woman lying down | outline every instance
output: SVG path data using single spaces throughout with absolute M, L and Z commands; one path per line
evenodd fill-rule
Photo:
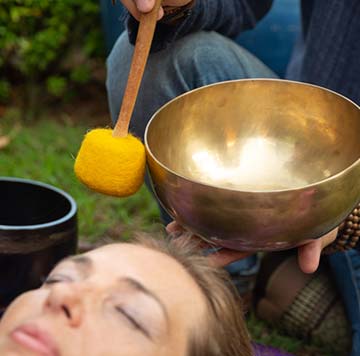
M 159 240 L 147 237 L 132 243 L 119 243 L 104 246 L 87 253 L 65 259 L 54 268 L 41 288 L 21 295 L 11 304 L 0 323 L 0 356 L 30 355 L 55 356 L 224 356 L 283 355 L 275 352 L 271 353 L 256 351 L 250 342 L 244 321 L 240 302 L 230 288 L 226 277 L 221 270 L 211 266 L 206 258 L 199 255 L 190 239 Z

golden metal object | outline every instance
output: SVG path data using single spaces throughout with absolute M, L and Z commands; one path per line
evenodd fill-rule
M 323 235 L 341 223 L 360 200 L 360 108 L 345 97 L 320 87 L 302 83 L 281 80 L 251 79 L 219 83 L 194 90 L 174 99 L 156 112 L 148 124 L 145 135 L 148 165 L 155 193 L 164 207 L 174 219 L 194 233 L 218 245 L 241 250 L 275 250 L 293 247 Z

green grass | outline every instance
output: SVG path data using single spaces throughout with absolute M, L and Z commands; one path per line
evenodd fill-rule
M 0 176 L 9 176 L 27 178 L 37 180 L 57 186 L 72 195 L 78 205 L 79 227 L 80 240 L 94 242 L 105 236 L 109 236 L 115 239 L 128 239 L 134 231 L 145 231 L 149 232 L 161 230 L 157 204 L 144 186 L 140 192 L 129 198 L 123 199 L 104 196 L 91 191 L 78 182 L 73 172 L 74 160 L 83 136 L 91 126 L 81 121 L 74 124 L 74 119 L 70 120 L 61 118 L 41 119 L 29 125 L 24 126 L 19 119 L 19 113 L 15 110 L 8 110 L 5 117 L 0 118 L 0 136 L 6 136 L 10 137 L 10 142 L 6 147 L 0 148 Z M 333 354 L 326 348 L 308 344 L 304 341 L 284 336 L 273 328 L 251 316 L 248 321 L 249 330 L 254 340 L 264 344 L 279 347 L 300 356 L 330 356 Z
M 318 345 L 309 343 L 309 341 L 298 339 L 284 335 L 280 331 L 255 317 L 252 313 L 247 320 L 248 328 L 253 340 L 264 345 L 270 345 L 281 349 L 298 356 L 339 356 L 339 354 L 332 350 L 331 345 Z
M 10 112 L 0 122 L 0 135 L 8 135 L 11 140 L 9 144 L 0 150 L 0 176 L 8 176 L 32 179 L 44 182 L 53 185 L 66 191 L 75 199 L 78 205 L 79 229 L 80 239 L 93 242 L 105 236 L 127 239 L 133 231 L 153 231 L 159 229 L 159 217 L 157 205 L 148 190 L 144 187 L 134 196 L 127 198 L 118 198 L 108 197 L 91 191 L 78 182 L 73 172 L 74 160 L 84 135 L 89 128 L 86 124 L 80 123 L 75 125 L 70 121 L 39 120 L 30 126 L 22 126 L 17 118 L 16 112 Z

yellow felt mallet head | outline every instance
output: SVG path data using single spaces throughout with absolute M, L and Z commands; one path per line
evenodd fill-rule
M 74 167 L 76 175 L 80 181 L 93 190 L 108 195 L 125 197 L 136 193 L 143 183 L 145 168 L 145 149 L 141 141 L 135 137 L 129 134 L 122 138 L 113 137 L 113 130 L 109 129 L 95 129 L 86 134 L 79 151 Z
M 117 123 L 113 130 L 109 129 L 95 129 L 86 134 L 75 161 L 74 171 L 78 179 L 91 189 L 107 195 L 123 197 L 132 195 L 140 188 L 144 180 L 146 159 L 145 149 L 140 139 L 136 138 L 128 132 L 129 125 L 134 106 L 149 53 L 159 11 L 161 0 L 156 0 L 152 11 L 141 15 L 140 23 L 133 56 L 129 76 L 124 95 Z

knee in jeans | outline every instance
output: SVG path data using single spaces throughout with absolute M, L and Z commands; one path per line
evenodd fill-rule
M 238 78 L 243 76 L 242 66 L 239 63 L 239 57 L 235 56 L 232 46 L 235 46 L 230 40 L 214 32 L 208 32 L 202 31 L 186 36 L 178 41 L 171 50 L 172 61 L 175 70 L 180 71 L 186 76 L 185 69 L 189 76 L 188 81 L 193 82 L 194 87 L 212 83 L 221 80 L 233 79 L 233 76 Z M 241 51 L 241 47 L 236 46 L 237 51 Z
M 219 47 L 220 45 L 216 34 L 212 32 L 199 32 L 192 34 L 188 35 L 181 39 L 177 41 L 172 52 L 173 57 L 179 64 L 183 64 L 185 65 L 192 61 L 199 62 L 207 63 L 207 62 L 211 63 L 219 57 Z

